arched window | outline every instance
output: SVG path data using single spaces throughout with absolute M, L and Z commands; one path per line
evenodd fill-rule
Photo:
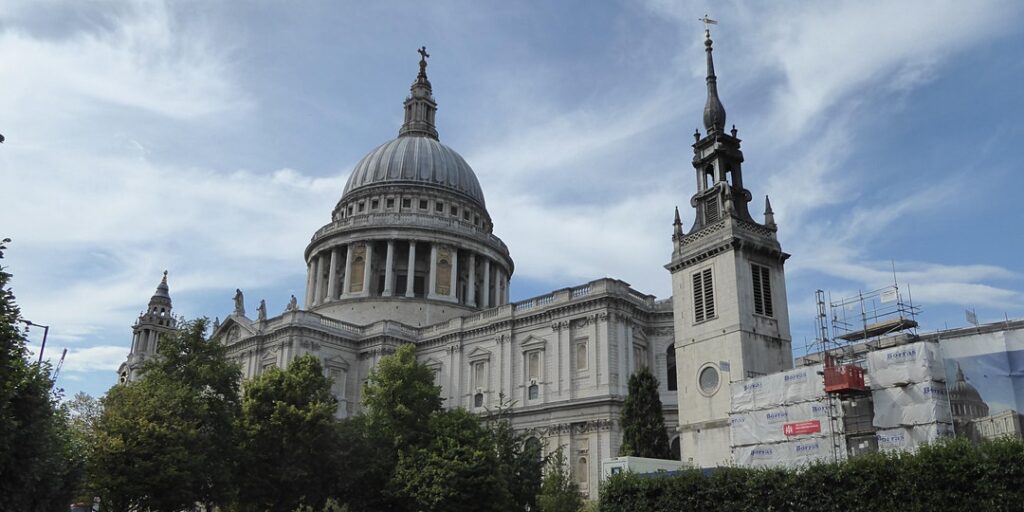
M 676 391 L 677 389 L 676 360 L 675 362 L 675 349 L 674 343 L 667 346 L 666 357 L 666 369 L 667 373 L 666 377 L 667 389 L 670 391 Z
M 478 408 L 483 406 L 483 398 L 484 398 L 482 393 L 476 393 L 474 397 L 474 407 L 478 407 Z
M 680 437 L 676 437 L 671 441 L 670 448 L 670 452 L 674 460 L 682 460 L 681 456 Z
M 586 457 L 580 457 L 577 462 L 576 474 L 578 483 L 584 486 L 587 484 L 589 475 L 589 468 L 588 461 Z

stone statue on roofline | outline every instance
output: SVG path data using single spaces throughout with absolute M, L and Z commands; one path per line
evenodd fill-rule
M 236 289 L 236 292 L 234 296 L 234 313 L 241 316 L 245 316 L 244 297 L 242 292 L 240 289 Z
M 266 313 L 266 305 L 265 300 L 261 299 L 258 308 L 257 306 L 258 321 L 266 321 L 267 318 Z
M 286 307 L 286 311 L 294 311 L 298 310 L 297 301 L 297 297 L 296 299 L 295 295 L 291 295 L 288 305 Z

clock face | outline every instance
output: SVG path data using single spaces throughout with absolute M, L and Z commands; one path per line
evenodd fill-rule
M 712 366 L 708 366 L 701 370 L 698 377 L 698 381 L 701 391 L 707 394 L 711 394 L 715 392 L 719 383 L 719 375 L 717 370 Z

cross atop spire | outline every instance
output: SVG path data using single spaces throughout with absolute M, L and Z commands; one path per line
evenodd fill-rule
M 405 112 L 405 121 L 399 132 L 399 136 L 425 136 L 436 140 L 439 136 L 433 122 L 437 106 L 432 95 L 432 87 L 426 75 L 427 60 L 430 56 L 425 46 L 416 49 L 420 56 L 419 67 L 419 73 L 410 88 L 410 94 L 404 102 Z
M 426 71 L 427 63 L 426 59 L 430 57 L 426 50 L 425 45 L 416 51 L 420 54 L 421 58 L 419 65 L 420 65 L 420 76 L 426 77 Z
M 705 128 L 709 134 L 713 132 L 723 131 L 726 124 L 726 112 L 718 96 L 717 87 L 717 79 L 714 72 L 712 40 L 711 41 L 709 26 L 713 24 L 717 24 L 717 21 L 711 19 L 706 15 L 700 19 L 705 25 L 705 41 L 707 68 L 707 93 L 708 95 L 705 107 L 703 119 Z

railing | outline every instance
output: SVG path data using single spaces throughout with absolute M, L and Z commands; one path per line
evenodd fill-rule
M 422 227 L 454 231 L 490 244 L 500 247 L 504 252 L 508 252 L 507 246 L 497 237 L 492 234 L 484 232 L 471 223 L 453 218 L 447 218 L 414 213 L 372 213 L 357 215 L 334 221 L 322 227 L 315 232 L 312 238 L 314 240 L 337 231 L 352 227 L 363 226 L 381 226 L 398 225 L 416 227 Z
M 571 298 L 577 298 L 585 296 L 590 294 L 591 290 L 590 284 L 581 286 L 572 289 Z

